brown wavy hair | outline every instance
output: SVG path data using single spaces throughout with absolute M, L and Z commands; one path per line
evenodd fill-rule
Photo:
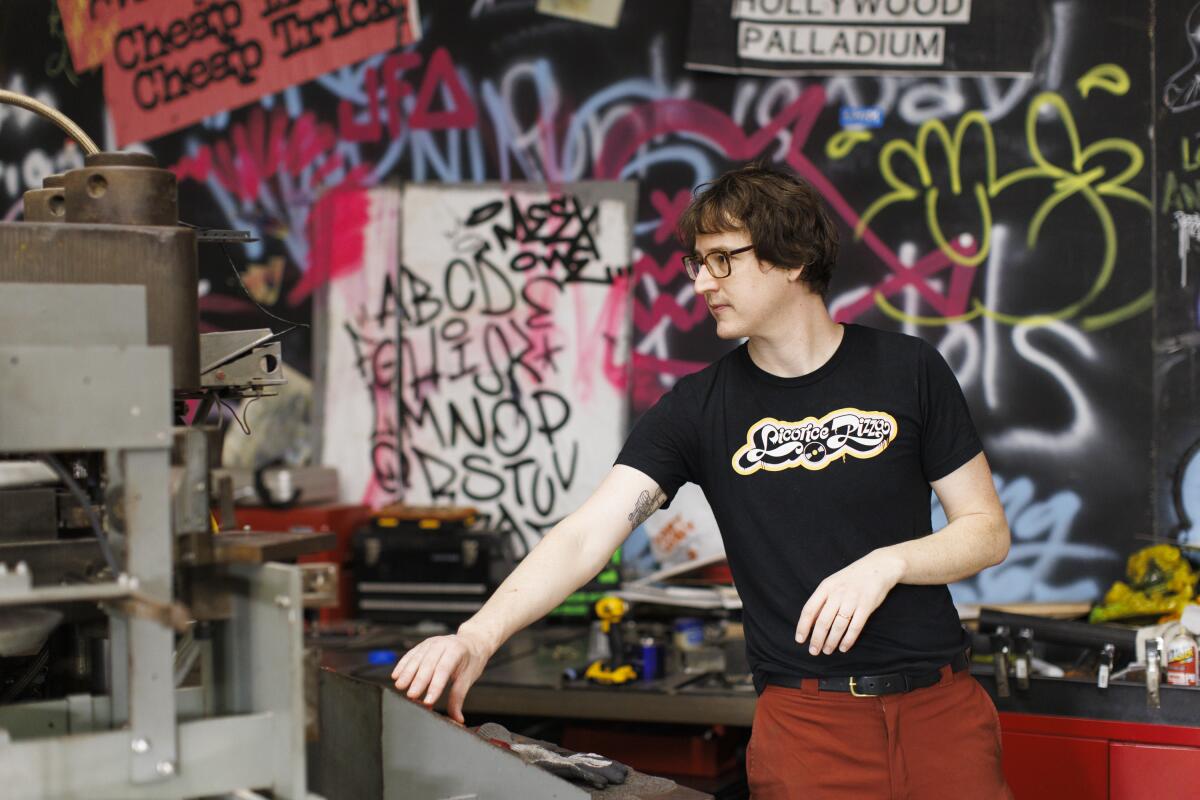
M 774 168 L 762 162 L 756 162 L 728 172 L 696 189 L 693 199 L 678 221 L 677 234 L 687 253 L 693 253 L 697 235 L 742 231 L 749 232 L 758 259 L 785 269 L 805 268 L 801 277 L 817 295 L 826 298 L 838 251 L 838 232 L 824 208 L 819 195 L 813 187 L 794 173 Z

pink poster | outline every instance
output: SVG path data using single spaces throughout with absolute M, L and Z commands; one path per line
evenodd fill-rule
M 191 4 L 160 0 L 137 3 L 126 1 L 118 13 L 104 65 L 104 93 L 114 121 L 119 146 L 160 136 L 223 110 L 239 107 L 253 100 L 417 38 L 416 0 L 204 0 Z

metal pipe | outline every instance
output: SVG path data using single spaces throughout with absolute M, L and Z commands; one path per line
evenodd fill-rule
M 1033 631 L 1035 640 L 1085 647 L 1101 648 L 1111 642 L 1119 651 L 1136 652 L 1137 630 L 1123 628 L 1009 613 L 983 608 L 980 612 L 980 630 L 1008 626 L 1012 629 L 1029 628 Z
M 82 147 L 86 155 L 94 155 L 101 152 L 93 140 L 84 132 L 82 128 L 64 114 L 31 97 L 15 92 L 0 89 L 0 102 L 20 107 L 45 117 L 59 127 Z

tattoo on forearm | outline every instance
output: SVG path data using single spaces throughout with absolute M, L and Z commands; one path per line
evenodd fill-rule
M 635 529 L 663 504 L 666 498 L 666 494 L 657 488 L 653 495 L 648 491 L 643 491 L 636 502 L 633 511 L 626 517 L 631 523 L 631 530 Z

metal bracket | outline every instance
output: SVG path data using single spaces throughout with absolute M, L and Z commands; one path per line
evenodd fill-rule
M 1030 679 L 1033 636 L 1033 631 L 1029 628 L 1021 628 L 1018 632 L 1014 645 L 1014 667 L 1018 690 L 1027 691 L 1030 685 Z
M 1006 698 L 1011 696 L 1011 692 L 1008 677 L 1008 657 L 1011 649 L 1010 645 L 1009 630 L 1008 626 L 999 626 L 992 635 L 991 640 L 995 670 L 994 670 L 997 689 L 997 697 Z
M 287 382 L 282 373 L 282 353 L 279 338 L 282 334 L 275 334 L 269 329 L 254 329 L 250 330 L 207 333 L 200 336 L 201 381 L 205 389 L 244 389 L 283 385 Z
M 201 243 L 251 243 L 260 239 L 253 235 L 250 231 L 244 230 L 202 228 L 196 231 L 196 242 Z
M 298 563 L 301 573 L 301 601 L 304 608 L 325 608 L 338 605 L 339 585 L 338 569 L 336 564 L 326 562 Z
M 1115 646 L 1110 643 L 1104 646 L 1101 652 L 1099 669 L 1098 674 L 1097 687 L 1103 690 L 1108 688 L 1115 657 Z
M 1161 708 L 1160 695 L 1161 671 L 1160 655 L 1163 649 L 1163 639 L 1159 637 L 1147 641 L 1145 646 L 1146 668 L 1147 707 L 1151 709 L 1157 709 Z

